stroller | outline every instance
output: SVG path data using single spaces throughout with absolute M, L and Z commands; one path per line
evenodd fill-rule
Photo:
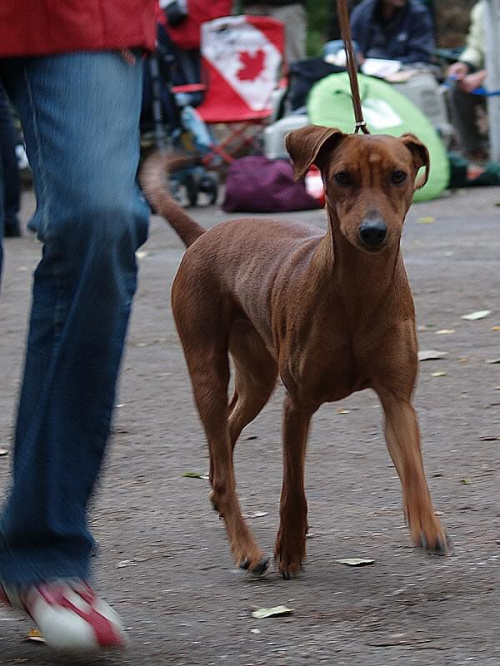
M 144 75 L 143 98 L 141 116 L 141 147 L 144 152 L 152 148 L 161 151 L 173 149 L 191 158 L 187 166 L 170 175 L 170 187 L 173 194 L 180 203 L 195 207 L 203 196 L 208 204 L 215 204 L 218 198 L 219 184 L 217 173 L 207 170 L 206 164 L 215 165 L 216 156 L 210 150 L 215 141 L 194 108 L 202 99 L 204 86 L 185 78 L 196 78 L 196 67 L 191 67 L 189 71 L 180 67 L 181 63 L 175 54 L 175 49 L 162 25 L 158 25 L 158 35 L 156 51 L 144 60 Z M 176 92 L 176 85 L 182 88 L 182 92 Z

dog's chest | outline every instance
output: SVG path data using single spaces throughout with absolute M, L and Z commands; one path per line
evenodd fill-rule
M 280 369 L 285 386 L 290 389 L 305 394 L 314 401 L 320 403 L 341 400 L 354 392 L 367 387 L 370 382 L 370 376 L 369 365 L 350 339 L 334 339 L 324 336 L 305 346 L 297 345 L 288 347 L 287 353 L 281 355 Z

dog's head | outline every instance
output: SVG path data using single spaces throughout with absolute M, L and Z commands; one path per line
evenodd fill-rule
M 429 155 L 425 146 L 412 134 L 405 134 L 398 138 L 385 135 L 346 134 L 337 129 L 318 126 L 309 126 L 286 134 L 285 143 L 294 165 L 296 179 L 303 178 L 313 163 L 320 169 L 325 187 L 327 206 L 340 231 L 351 244 L 368 252 L 376 252 L 399 243 L 405 216 L 411 204 L 414 191 L 427 182 L 429 169 Z M 418 173 L 421 167 L 425 168 L 422 181 L 417 184 Z

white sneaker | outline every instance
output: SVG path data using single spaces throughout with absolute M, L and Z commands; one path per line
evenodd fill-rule
M 123 647 L 127 644 L 127 638 L 120 618 L 107 603 L 100 599 L 86 582 L 71 580 L 57 580 L 22 588 L 18 588 L 0 584 L 0 601 L 26 614 L 33 620 L 49 647 L 55 651 L 62 653 L 76 655 L 97 653 L 101 650 Z

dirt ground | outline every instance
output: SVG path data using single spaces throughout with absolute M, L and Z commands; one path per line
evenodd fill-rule
M 352 666 L 419 665 L 500 664 L 499 620 L 500 522 L 500 362 L 500 314 L 500 189 L 486 188 L 458 192 L 437 201 L 413 205 L 406 224 L 403 247 L 418 312 L 420 349 L 447 352 L 443 359 L 422 362 L 415 402 L 420 417 L 426 469 L 434 500 L 455 546 L 452 557 L 429 557 L 411 546 L 403 518 L 400 487 L 382 437 L 380 408 L 373 392 L 362 392 L 339 404 L 326 405 L 315 415 L 308 454 L 307 487 L 311 531 L 306 569 L 298 579 L 284 582 L 273 568 L 266 577 L 255 582 L 231 563 L 223 526 L 209 505 L 207 480 L 183 477 L 183 472 L 207 473 L 207 454 L 169 304 L 169 289 L 183 251 L 180 241 L 160 219 L 153 218 L 150 239 L 140 253 L 141 276 L 124 364 L 113 439 L 91 518 L 100 547 L 95 568 L 97 589 L 122 613 L 132 641 L 126 653 L 101 657 L 92 664 L 142 666 L 173 664 L 177 666 L 294 666 L 328 664 Z M 277 526 L 281 478 L 280 415 L 282 392 L 280 388 L 262 414 L 243 432 L 236 456 L 239 491 L 246 514 L 261 544 L 271 553 Z M 7 239 L 0 321 L 0 448 L 8 448 L 18 387 L 30 291 L 30 276 L 40 254 L 40 244 L 27 232 L 22 239 Z M 25 641 L 29 624 L 0 607 L 0 664 L 62 664 L 41 645 Z M 256 620 L 251 610 L 283 604 L 295 610 L 292 615 Z M 194 216 L 207 227 L 227 217 L 218 208 L 197 208 Z M 374 559 L 371 565 L 353 569 L 335 561 L 349 556 Z M 7 487 L 10 455 L 0 456 L 0 489 Z M 316 211 L 292 215 L 325 227 L 324 212 Z M 462 314 L 491 309 L 491 315 L 476 321 L 462 320 Z M 22 218 L 26 221 L 33 210 L 33 196 L 25 194 Z

